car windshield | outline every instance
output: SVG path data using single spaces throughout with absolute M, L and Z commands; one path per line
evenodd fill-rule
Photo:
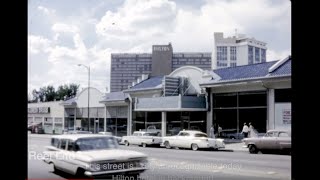
M 205 134 L 199 133 L 194 135 L 196 137 L 207 137 L 207 135 Z
M 118 144 L 116 140 L 112 137 L 96 137 L 94 138 L 84 138 L 78 139 L 75 143 L 75 150 L 78 151 L 96 150 L 109 149 L 113 149 L 118 147 Z

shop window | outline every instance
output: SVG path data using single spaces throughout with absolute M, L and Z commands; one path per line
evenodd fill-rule
M 229 94 L 229 93 L 227 94 L 214 94 L 213 97 L 213 106 L 214 108 L 227 107 L 236 107 L 237 105 L 237 95 L 235 93 Z
M 246 107 L 263 106 L 267 107 L 267 95 L 265 91 L 263 92 L 249 92 L 239 93 L 239 107 Z
M 292 100 L 292 89 L 275 89 L 275 102 L 291 102 Z

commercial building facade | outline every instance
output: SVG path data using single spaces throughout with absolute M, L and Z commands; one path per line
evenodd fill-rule
M 211 64 L 211 52 L 184 53 L 173 53 L 173 49 L 171 44 L 167 45 L 152 45 L 152 53 L 115 53 L 111 54 L 111 64 L 110 87 L 110 91 L 115 92 L 124 90 L 133 85 L 132 82 L 137 82 L 138 78 L 140 78 L 142 74 L 147 74 L 152 76 L 156 76 L 165 75 L 169 74 L 176 69 L 183 66 L 195 66 L 205 70 L 210 70 L 212 65 Z
M 216 69 L 228 67 L 233 67 L 237 66 L 248 65 L 257 63 L 266 62 L 266 54 L 267 48 L 265 42 L 259 41 L 253 38 L 249 38 L 242 34 L 231 37 L 224 38 L 222 32 L 215 32 L 214 35 L 214 47 L 212 53 L 212 69 Z
M 31 103 L 28 104 L 28 124 L 41 124 L 44 130 L 44 133 L 50 133 L 50 134 L 54 132 L 59 134 L 63 132 L 62 131 L 64 126 L 64 110 L 62 106 L 60 106 L 61 101 L 55 101 L 51 102 Z

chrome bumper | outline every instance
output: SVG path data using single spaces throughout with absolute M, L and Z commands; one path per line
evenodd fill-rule
M 83 173 L 87 176 L 94 176 L 101 175 L 114 174 L 126 172 L 139 171 L 144 171 L 148 169 L 146 168 L 141 167 L 139 168 L 135 168 L 123 169 L 117 170 L 103 171 L 99 171 L 95 172 L 91 171 L 85 171 L 85 173 Z

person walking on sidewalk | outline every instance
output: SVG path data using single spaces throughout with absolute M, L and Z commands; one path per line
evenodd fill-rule
M 212 125 L 210 129 L 210 138 L 215 138 L 214 131 L 214 126 Z
M 241 133 L 242 133 L 244 134 L 244 138 L 247 138 L 248 136 L 249 128 L 245 122 Z

